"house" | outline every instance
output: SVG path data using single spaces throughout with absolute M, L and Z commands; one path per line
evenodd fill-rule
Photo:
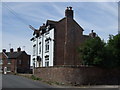
M 81 61 L 80 56 L 77 50 L 77 49 L 84 41 L 90 37 L 95 37 L 96 35 L 97 34 L 92 31 L 90 34 L 91 35 L 83 35 L 83 31 L 84 31 L 82 27 L 74 20 L 74 10 L 73 12 L 72 7 L 67 7 L 67 9 L 65 11 L 65 17 L 58 21 L 47 20 L 46 23 L 41 26 L 40 26 L 39 30 L 34 30 L 33 37 L 31 40 L 33 43 L 33 65 L 36 67 L 46 67 L 51 66 L 68 65 L 81 65 L 82 62 Z
M 30 70 L 30 55 L 28 55 L 25 51 L 21 51 L 21 48 L 17 48 L 17 51 L 14 51 L 13 47 L 12 49 L 11 47 L 10 52 L 6 52 L 6 51 L 4 48 L 3 50 L 0 54 L 0 58 L 1 62 L 2 70 L 4 74 L 11 73 L 28 73 Z

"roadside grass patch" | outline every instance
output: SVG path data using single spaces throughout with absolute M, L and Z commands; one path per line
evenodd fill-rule
M 41 82 L 42 78 L 39 78 L 33 75 L 32 74 L 30 78 L 34 80 L 40 80 Z

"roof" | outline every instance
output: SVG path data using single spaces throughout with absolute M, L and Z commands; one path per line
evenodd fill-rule
M 25 51 L 21 51 L 19 52 L 8 52 L 4 53 L 9 57 L 7 58 L 17 58 L 23 53 L 25 53 Z
M 47 20 L 46 26 L 47 25 L 52 25 L 50 24 L 55 25 L 57 23 L 59 23 L 67 19 L 65 16 L 64 18 L 63 18 L 58 21 Z M 82 31 L 84 31 L 82 27 L 73 19 L 72 19 L 75 24 L 80 28 L 81 28 Z

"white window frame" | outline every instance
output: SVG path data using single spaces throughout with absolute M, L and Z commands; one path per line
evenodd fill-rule
M 46 38 L 45 43 L 45 52 L 49 52 L 49 43 L 50 43 L 48 38 L 47 40 Z
M 39 44 L 39 54 L 41 54 L 41 41 Z
M 46 35 L 49 34 L 49 30 L 50 26 L 47 26 L 46 31 L 45 35 L 46 33 Z
M 45 67 L 48 67 L 49 65 L 49 56 L 47 56 L 49 55 L 45 56 Z
M 36 54 L 36 44 L 34 44 L 33 47 L 33 56 L 37 55 Z

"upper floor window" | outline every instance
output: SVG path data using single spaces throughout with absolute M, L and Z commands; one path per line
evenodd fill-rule
M 21 64 L 21 60 L 19 60 L 19 64 Z
M 33 45 L 33 56 L 35 56 L 36 52 L 35 54 L 36 50 L 36 45 Z
M 45 52 L 49 52 L 49 39 L 46 39 L 45 42 Z
M 7 61 L 8 64 L 11 64 L 11 60 L 9 58 Z
M 47 56 L 49 55 L 45 56 L 45 67 L 49 66 L 49 56 Z
M 39 55 L 41 52 L 41 41 L 39 44 Z

